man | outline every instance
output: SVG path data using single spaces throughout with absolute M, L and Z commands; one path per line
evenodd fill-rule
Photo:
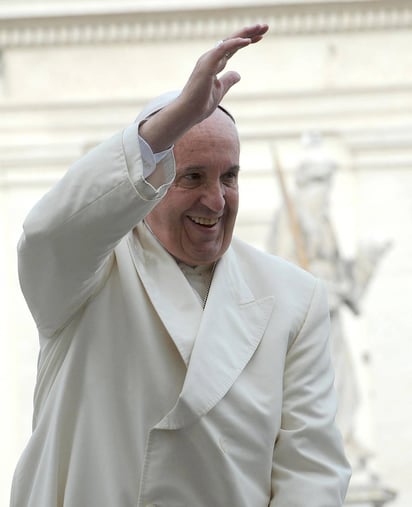
M 139 506 L 176 507 L 329 507 L 342 505 L 349 473 L 333 420 L 336 408 L 328 346 L 328 311 L 323 289 L 313 277 L 232 237 L 238 205 L 239 141 L 233 120 L 217 105 L 240 77 L 234 71 L 218 76 L 234 52 L 263 38 L 268 25 L 255 25 L 239 31 L 202 56 L 181 93 L 163 96 L 149 105 L 132 125 L 82 158 L 28 215 L 19 247 L 19 269 L 22 288 L 39 330 L 41 349 L 35 397 L 34 432 L 15 473 L 11 505 L 15 507 L 131 507 Z

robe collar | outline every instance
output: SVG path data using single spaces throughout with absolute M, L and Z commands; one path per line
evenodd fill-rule
M 239 267 L 234 249 L 230 247 L 217 264 L 211 284 L 206 305 L 203 311 L 190 285 L 174 259 L 141 222 L 135 229 L 129 239 L 129 244 L 136 268 L 149 297 L 161 320 L 168 331 L 187 368 L 186 375 L 182 390 L 174 407 L 155 427 L 163 429 L 177 429 L 192 423 L 213 408 L 228 391 L 251 359 L 262 338 L 273 310 L 274 302 L 271 296 L 257 299 L 248 286 Z M 187 345 L 194 342 L 193 350 Z

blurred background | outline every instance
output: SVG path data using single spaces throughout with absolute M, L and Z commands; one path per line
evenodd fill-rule
M 231 59 L 228 65 L 243 77 L 223 102 L 236 118 L 242 142 L 241 167 L 241 205 L 236 234 L 258 247 L 287 257 L 323 278 L 329 286 L 333 329 L 333 353 L 337 371 L 337 389 L 343 402 L 338 417 L 354 472 L 347 505 L 408 507 L 412 506 L 412 402 L 412 370 L 410 366 L 412 261 L 412 3 L 408 0 L 218 0 L 99 0 L 0 1 L 0 404 L 2 411 L 0 422 L 0 505 L 8 505 L 13 470 L 31 432 L 32 403 L 38 346 L 36 330 L 21 294 L 17 276 L 16 247 L 25 215 L 45 191 L 90 147 L 132 122 L 143 104 L 158 93 L 183 86 L 198 56 L 240 27 L 255 22 L 268 22 L 271 30 L 259 46 L 246 49 Z

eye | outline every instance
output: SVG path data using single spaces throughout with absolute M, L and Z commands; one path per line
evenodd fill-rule
M 189 173 L 185 175 L 184 176 L 183 178 L 188 181 L 196 181 L 200 179 L 201 177 L 202 176 L 198 173 Z
M 223 174 L 222 179 L 222 180 L 224 184 L 229 186 L 233 186 L 237 185 L 238 179 L 238 170 L 230 170 Z
M 203 180 L 203 174 L 197 171 L 192 171 L 181 175 L 177 183 L 180 186 L 186 188 L 194 188 L 201 184 Z

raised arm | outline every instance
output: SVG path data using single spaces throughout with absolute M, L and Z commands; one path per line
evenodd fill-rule
M 68 322 L 77 310 L 98 290 L 110 268 L 113 250 L 122 238 L 153 209 L 165 194 L 175 175 L 173 158 L 170 152 L 156 167 L 145 172 L 138 136 L 138 124 L 134 123 L 94 149 L 73 165 L 64 176 L 36 205 L 25 220 L 19 247 L 19 277 L 26 300 L 36 322 L 43 335 L 51 336 Z M 241 77 L 232 71 L 216 76 L 224 69 L 229 58 L 238 50 L 261 39 L 268 25 L 255 25 L 241 30 L 201 56 L 180 95 L 154 115 L 144 120 L 139 133 L 155 153 L 171 147 L 182 134 L 214 111 L 225 94 Z

